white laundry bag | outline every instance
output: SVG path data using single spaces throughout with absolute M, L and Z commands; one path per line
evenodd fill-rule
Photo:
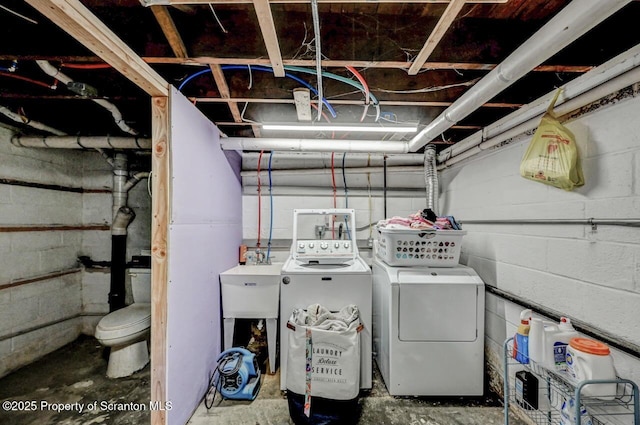
M 312 304 L 306 309 L 295 309 L 287 324 L 289 331 L 288 340 L 289 344 L 287 364 L 287 390 L 307 396 L 320 397 L 336 400 L 349 400 L 358 397 L 360 382 L 360 344 L 359 333 L 363 328 L 360 321 L 358 307 L 354 305 L 347 305 L 337 312 L 332 312 L 318 304 Z

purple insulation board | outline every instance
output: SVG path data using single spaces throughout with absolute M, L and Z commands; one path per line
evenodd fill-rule
M 173 87 L 170 99 L 171 133 L 170 139 L 171 167 L 171 215 L 168 238 L 169 244 L 167 331 L 167 400 L 173 404 L 167 416 L 169 425 L 181 425 L 187 422 L 201 401 L 208 387 L 208 379 L 215 366 L 217 356 L 221 350 L 221 318 L 219 273 L 238 264 L 238 248 L 242 241 L 241 187 L 235 157 L 231 157 L 231 163 L 219 146 L 219 130 Z

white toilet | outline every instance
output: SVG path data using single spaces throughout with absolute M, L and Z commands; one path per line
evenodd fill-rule
M 104 346 L 111 347 L 107 370 L 107 377 L 116 378 L 128 376 L 145 367 L 149 360 L 149 354 L 147 341 L 150 333 L 151 313 L 151 270 L 147 268 L 132 268 L 127 270 L 130 278 L 133 303 L 123 308 L 110 313 L 103 317 L 96 327 L 95 338 Z

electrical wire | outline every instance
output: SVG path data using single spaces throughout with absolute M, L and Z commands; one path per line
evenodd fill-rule
M 369 106 L 369 93 L 370 91 L 365 79 L 354 67 L 350 66 L 345 66 L 358 80 L 362 85 L 364 89 L 365 99 L 365 103 L 363 112 L 360 119 L 361 123 L 364 119 L 366 117 Z
M 209 6 L 212 13 L 216 21 L 220 27 L 224 34 L 228 33 L 228 32 L 223 25 L 217 15 L 211 3 L 209 3 Z
M 54 86 L 51 85 L 44 82 L 21 76 L 11 72 L 4 72 L 0 71 L 0 76 L 2 76 L 16 79 L 28 82 L 49 89 L 54 89 Z
M 258 209 L 257 213 L 258 217 L 257 242 L 257 248 L 260 249 L 261 240 L 260 242 L 261 234 L 261 189 L 260 168 L 261 162 L 264 150 L 261 150 L 259 155 L 257 167 L 257 181 L 258 203 Z
M 68 64 L 62 63 L 61 62 L 60 67 L 64 68 L 77 69 L 106 69 L 111 68 L 111 64 Z
M 272 163 L 273 151 L 271 151 L 269 157 L 268 167 L 269 187 L 270 209 L 270 218 L 269 233 L 269 237 L 267 247 L 267 264 L 269 264 L 270 259 L 271 243 L 272 239 L 273 223 L 273 206 L 272 183 Z
M 339 81 L 352 86 L 358 89 L 363 92 L 365 91 L 364 87 L 360 83 L 348 78 L 335 74 L 326 71 L 321 73 L 322 76 Z M 293 66 L 284 66 L 284 70 L 293 71 L 316 75 L 316 71 L 309 69 L 301 67 Z M 376 109 L 376 121 L 378 120 L 380 115 L 380 111 L 379 102 L 377 98 L 369 91 L 368 96 L 372 103 Z
M 223 70 L 245 70 L 249 69 L 253 71 L 269 72 L 273 73 L 273 69 L 268 67 L 259 66 L 235 65 L 225 65 L 220 67 Z M 318 91 L 312 86 L 309 83 L 294 75 L 289 73 L 285 73 L 285 76 L 301 84 L 313 92 L 317 97 Z M 195 78 L 206 73 L 211 73 L 210 69 L 204 69 L 193 74 L 188 77 L 182 82 L 178 88 L 179 92 L 190 81 Z M 337 115 L 335 110 L 325 98 L 321 98 L 322 103 L 326 106 L 334 119 Z

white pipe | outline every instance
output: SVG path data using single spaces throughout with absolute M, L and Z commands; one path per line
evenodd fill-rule
M 94 102 L 111 112 L 117 126 L 123 131 L 136 136 L 138 132 L 130 127 L 125 123 L 121 114 L 117 107 L 110 102 L 103 99 L 90 99 Z M 43 60 L 37 60 L 36 62 L 44 72 L 67 85 L 73 81 L 72 79 L 61 72 L 47 61 Z
M 114 217 L 112 225 L 111 234 L 114 235 L 127 235 L 127 229 L 128 225 L 132 222 L 135 217 L 134 211 L 130 207 L 123 206 L 118 209 Z
M 40 122 L 31 120 L 25 121 L 23 117 L 13 112 L 9 109 L 3 106 L 0 106 L 0 113 L 15 121 L 19 123 L 24 124 L 36 129 L 48 132 L 49 133 L 61 136 L 67 134 L 64 132 L 56 129 Z
M 271 175 L 280 177 L 289 176 L 312 175 L 331 175 L 333 171 L 329 168 L 311 168 L 307 169 L 285 169 L 271 170 Z M 384 167 L 345 167 L 344 172 L 350 174 L 376 174 L 384 172 Z M 423 166 L 396 166 L 394 167 L 387 167 L 388 171 L 398 173 L 423 172 L 424 168 Z M 254 170 L 245 170 L 240 173 L 240 177 L 257 177 L 257 172 Z M 268 177 L 269 171 L 261 169 L 259 177 L 264 178 Z M 342 167 L 336 167 L 334 173 L 342 173 Z
M 640 81 L 640 66 L 609 81 L 562 104 L 554 110 L 557 116 L 561 116 L 585 106 L 598 100 L 608 95 Z M 453 157 L 447 159 L 437 168 L 441 169 L 452 165 L 481 152 L 496 146 L 505 141 L 527 132 L 535 129 L 539 124 L 540 116 L 534 118 L 524 122 L 492 138 L 486 140 L 464 151 Z
M 308 139 L 247 138 L 235 138 L 232 137 L 220 139 L 220 145 L 223 150 L 249 150 L 258 151 L 262 150 L 287 151 L 330 152 L 395 153 L 407 153 L 407 143 L 395 141 L 359 140 Z
M 459 98 L 408 143 L 408 151 L 415 152 L 476 110 L 481 106 L 539 65 L 630 2 L 632 0 L 574 0 L 554 17 L 495 68 Z
M 143 179 L 148 178 L 149 178 L 150 174 L 149 172 L 139 172 L 135 174 L 134 174 L 126 183 L 123 188 L 124 191 L 128 192 L 139 182 Z
M 620 76 L 640 66 L 640 45 L 638 45 L 566 84 L 556 104 L 555 111 L 559 115 L 581 107 L 635 82 L 633 76 L 628 75 L 623 79 L 615 81 Z M 503 141 L 523 132 L 532 129 L 530 120 L 536 120 L 533 128 L 537 127 L 537 121 L 546 110 L 556 90 L 549 93 L 466 138 L 452 146 L 445 149 L 438 154 L 438 162 L 443 163 L 482 143 L 497 137 Z M 518 132 L 514 136 L 513 128 Z M 525 127 L 520 125 L 528 123 Z
M 272 188 L 272 196 L 294 196 L 298 197 L 307 196 L 320 196 L 333 197 L 333 192 L 332 188 L 324 187 L 318 187 L 284 186 L 279 185 Z M 386 188 L 387 194 L 391 197 L 416 198 L 420 196 L 424 193 L 424 188 L 418 188 L 414 189 L 408 188 Z M 371 193 L 378 197 L 383 197 L 384 188 L 371 188 L 370 191 L 367 189 L 349 189 L 349 197 L 368 197 Z M 248 196 L 257 196 L 257 186 L 243 186 L 243 195 Z
M 299 168 L 303 165 L 311 167 L 322 168 L 330 167 L 331 156 L 331 152 L 278 152 L 273 154 L 271 168 L 274 169 L 291 169 Z M 368 153 L 352 152 L 350 153 L 340 153 L 334 159 L 342 162 L 342 156 L 346 154 L 345 165 L 347 167 L 383 166 L 384 154 L 376 153 Z M 387 155 L 387 165 L 423 165 L 423 154 L 406 154 L 395 154 Z M 256 170 L 260 154 L 257 152 L 242 152 L 243 164 L 243 170 Z M 267 169 L 269 162 L 269 155 L 263 155 L 260 165 L 260 169 Z
M 96 149 L 103 148 L 110 149 L 151 149 L 151 139 L 128 137 L 92 136 L 93 137 L 73 136 L 24 136 L 16 135 L 11 139 L 14 145 L 25 147 L 46 148 Z
M 114 157 L 113 172 L 112 205 L 112 215 L 114 222 L 118 212 L 121 207 L 127 207 L 128 193 L 125 189 L 128 173 L 128 162 L 126 154 L 120 153 L 116 153 Z

